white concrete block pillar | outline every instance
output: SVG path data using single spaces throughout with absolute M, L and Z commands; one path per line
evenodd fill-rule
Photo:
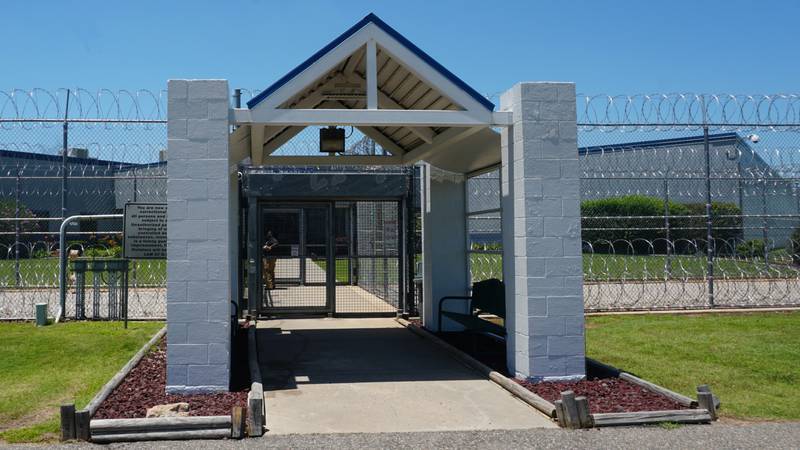
M 578 152 L 577 148 L 576 97 L 574 83 L 519 83 L 501 97 L 501 110 L 513 112 L 513 125 L 502 131 L 501 150 L 504 279 L 506 284 L 508 348 L 507 361 L 510 370 L 519 378 L 542 379 L 562 379 L 581 378 L 585 376 L 584 316 L 583 305 Z
M 425 327 L 431 330 L 438 330 L 438 300 L 445 296 L 463 296 L 468 294 L 465 203 L 465 181 L 462 175 L 445 172 L 427 164 L 422 167 L 422 233 L 423 255 L 423 319 Z M 453 301 L 445 304 L 445 310 L 456 311 L 466 311 L 464 302 Z M 446 318 L 442 324 L 443 331 L 453 331 L 461 329 L 460 325 Z
M 228 82 L 224 80 L 169 80 L 168 85 L 168 182 L 167 187 L 168 217 L 167 288 L 167 392 L 174 393 L 225 391 L 229 389 L 231 332 L 230 327 L 231 306 L 229 222 L 230 178 L 228 151 L 229 122 Z

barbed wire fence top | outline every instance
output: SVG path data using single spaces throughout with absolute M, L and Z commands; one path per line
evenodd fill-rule
M 674 94 L 636 95 L 578 95 L 578 140 L 581 182 L 586 310 L 674 309 L 681 308 L 730 307 L 797 305 L 800 280 L 798 229 L 800 215 L 800 95 Z M 57 305 L 57 228 L 65 214 L 119 214 L 127 201 L 162 202 L 166 199 L 166 91 L 54 89 L 0 90 L 0 318 L 30 318 L 38 301 Z M 474 281 L 503 275 L 498 171 L 467 179 L 470 275 Z M 165 317 L 166 263 L 158 260 L 131 262 L 131 318 Z M 84 223 L 69 230 L 68 248 L 90 257 L 118 255 L 122 223 L 114 220 Z M 317 154 L 315 130 L 304 131 L 276 154 Z M 384 152 L 355 130 L 348 138 L 348 148 L 375 154 Z M 106 317 L 110 307 L 98 299 L 97 317 Z M 106 280 L 91 280 L 100 300 Z M 242 102 L 260 90 L 242 90 Z
M 166 91 L 88 90 L 78 88 L 50 91 L 41 89 L 0 91 L 0 319 L 32 318 L 35 303 L 48 303 L 51 314 L 58 305 L 58 230 L 63 218 L 73 215 L 121 214 L 126 202 L 166 202 Z M 131 318 L 164 318 L 165 314 L 166 263 L 162 260 L 132 260 L 129 266 L 129 314 Z M 67 233 L 67 252 L 86 258 L 118 257 L 121 252 L 122 220 L 98 220 L 69 226 Z M 86 275 L 91 295 L 86 301 L 86 316 L 94 318 L 108 318 L 118 314 L 119 309 L 108 289 L 115 281 L 106 273 Z M 66 316 L 82 316 L 75 308 L 75 275 L 71 277 Z

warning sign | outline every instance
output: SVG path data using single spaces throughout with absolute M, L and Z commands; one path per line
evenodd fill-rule
M 166 259 L 167 239 L 167 205 L 163 203 L 126 203 L 124 214 L 124 233 L 123 238 L 124 244 L 123 257 L 133 259 Z

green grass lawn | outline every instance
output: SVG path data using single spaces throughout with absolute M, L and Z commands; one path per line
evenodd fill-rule
M 397 265 L 398 261 L 398 257 L 390 257 L 386 258 L 377 257 L 373 258 L 352 258 L 353 264 L 358 264 L 363 272 L 375 273 L 382 277 L 386 270 L 389 279 L 394 281 L 397 277 L 396 273 L 398 269 Z M 336 258 L 336 281 L 339 283 L 350 283 L 350 258 Z M 324 271 L 327 267 L 327 261 L 323 260 L 313 260 L 314 263 Z
M 20 260 L 20 271 L 21 285 L 28 287 L 58 287 L 58 268 L 59 262 L 58 258 L 32 258 Z M 131 262 L 129 266 L 129 282 L 133 284 L 134 280 L 140 285 L 164 286 L 166 279 L 166 260 L 140 260 Z M 16 268 L 14 259 L 0 260 L 0 286 L 12 287 L 16 285 Z M 87 276 L 87 285 L 91 284 L 91 278 Z
M 30 323 L 0 323 L 0 439 L 9 442 L 23 442 L 49 440 L 57 437 L 59 426 L 58 408 L 61 403 L 74 401 L 78 409 L 84 407 L 99 390 L 164 324 L 156 322 L 131 322 L 126 331 L 120 322 L 68 322 L 39 328 Z
M 711 314 L 699 315 L 633 315 L 587 317 L 587 355 L 694 398 L 697 384 L 709 384 L 722 401 L 722 416 L 744 419 L 800 420 L 800 409 L 797 402 L 800 397 L 800 312 L 786 313 Z
M 349 259 L 345 258 L 339 258 L 335 260 L 336 280 L 339 283 L 349 283 L 349 274 L 350 268 L 349 263 Z M 311 260 L 324 271 L 328 270 L 327 269 L 327 260 Z
M 648 256 L 634 255 L 583 254 L 583 270 L 586 281 L 631 280 L 662 280 L 666 277 L 673 279 L 704 279 L 707 267 L 706 256 L 670 256 L 668 270 L 666 264 L 668 258 L 664 255 L 654 255 Z M 746 278 L 794 278 L 800 275 L 800 266 L 790 265 L 791 259 L 772 259 L 768 267 L 763 260 L 753 259 L 716 258 L 714 262 L 715 277 L 735 279 Z M 473 280 L 480 280 L 488 278 L 502 278 L 502 254 L 470 253 Z
M 583 254 L 583 268 L 586 281 L 629 280 L 662 280 L 667 276 L 672 279 L 704 279 L 707 263 L 704 256 L 670 256 L 669 273 L 666 269 L 666 255 L 643 256 L 633 255 Z M 758 259 L 715 258 L 714 268 L 716 276 L 726 278 L 793 278 L 800 275 L 800 267 L 791 264 L 791 259 L 776 252 L 769 265 Z M 20 261 L 21 285 L 31 287 L 58 287 L 58 260 L 54 258 L 24 259 Z M 143 260 L 131 265 L 129 272 L 131 284 L 135 279 L 139 286 L 163 286 L 166 279 L 166 262 L 162 260 Z M 489 278 L 502 278 L 502 254 L 470 253 L 471 269 L 475 281 Z M 12 287 L 16 285 L 14 260 L 0 260 L 0 286 Z M 338 282 L 348 282 L 348 259 L 337 259 L 336 278 Z M 317 265 L 325 269 L 326 261 L 314 260 Z

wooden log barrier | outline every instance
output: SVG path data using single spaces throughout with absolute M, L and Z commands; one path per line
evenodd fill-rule
M 76 439 L 83 441 L 89 441 L 91 436 L 90 429 L 90 422 L 91 416 L 89 410 L 83 409 L 75 413 L 76 433 Z
M 589 407 L 588 399 L 585 396 L 575 397 L 576 406 L 577 406 L 580 428 L 592 428 L 593 426 L 592 420 Z
M 567 391 L 561 392 L 561 400 L 564 412 L 564 421 L 567 428 L 574 429 L 582 428 L 575 396 L 573 391 L 569 390 Z
M 610 413 L 604 413 L 592 414 L 593 425 L 596 427 L 633 425 L 656 424 L 665 422 L 686 423 L 707 423 L 711 421 L 711 417 L 708 411 L 704 409 L 687 409 L 685 410 L 675 410 L 644 412 Z
M 243 410 L 243 408 L 238 406 L 234 406 L 232 410 L 231 417 L 231 439 L 241 439 L 245 437 L 245 420 Z
M 699 407 L 707 410 L 710 416 L 712 421 L 717 420 L 717 415 L 715 403 L 713 394 L 709 391 L 701 391 L 698 387 L 697 396 L 697 400 Z
M 142 441 L 165 440 L 207 439 L 222 439 L 230 436 L 230 429 L 202 429 L 198 430 L 161 431 L 155 432 L 141 432 L 121 434 L 111 434 L 92 436 L 92 442 L 97 443 L 127 442 Z
M 264 403 L 263 388 L 261 383 L 252 383 L 251 390 L 248 395 L 247 424 L 247 432 L 248 436 L 261 436 L 264 434 L 265 418 L 265 408 Z
M 62 441 L 72 440 L 76 439 L 76 429 L 75 406 L 74 404 L 62 404 L 60 408 L 61 438 Z

